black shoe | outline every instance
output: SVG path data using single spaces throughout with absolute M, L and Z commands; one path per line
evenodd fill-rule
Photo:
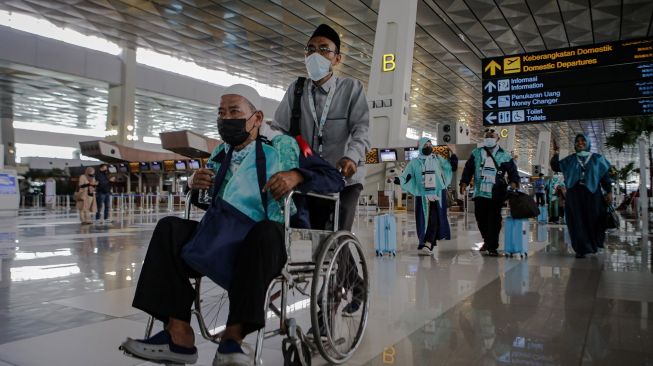
M 488 250 L 488 256 L 493 257 L 498 257 L 499 255 L 498 251 L 496 250 Z
M 487 251 L 487 249 L 484 243 L 481 248 L 478 250 L 481 252 Z
M 575 258 L 580 258 L 578 259 L 585 258 L 585 254 L 577 253 L 576 252 Z

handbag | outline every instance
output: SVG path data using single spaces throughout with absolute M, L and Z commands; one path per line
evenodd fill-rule
M 74 192 L 73 196 L 73 200 L 77 202 L 78 201 L 82 201 L 83 199 L 83 192 L 80 190 L 78 190 Z
M 225 179 L 232 158 L 233 147 L 226 154 L 214 179 L 214 196 L 210 205 L 199 224 L 192 238 L 182 249 L 182 258 L 193 269 L 209 278 L 224 289 L 229 290 L 232 280 L 234 261 L 241 244 L 256 222 L 223 199 L 217 194 Z M 266 179 L 266 161 L 261 140 L 256 139 L 256 166 L 259 190 L 266 218 L 267 216 L 267 193 L 262 192 Z
M 523 192 L 516 191 L 509 194 L 508 199 L 510 210 L 510 214 L 513 219 L 524 219 L 533 218 L 538 216 L 540 212 L 539 208 L 537 204 L 530 196 Z
M 619 229 L 620 225 L 619 217 L 613 205 L 609 205 L 608 204 L 604 215 L 604 225 L 605 229 Z

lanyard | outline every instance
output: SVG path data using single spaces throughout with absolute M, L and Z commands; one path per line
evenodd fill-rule
M 330 89 L 323 109 L 321 117 L 318 121 L 315 104 L 314 102 L 313 91 L 308 93 L 309 99 L 309 103 L 310 109 L 318 131 L 318 144 L 319 142 L 318 152 L 321 156 L 322 151 L 323 131 L 324 127 L 327 117 L 331 102 L 335 93 L 335 84 Z

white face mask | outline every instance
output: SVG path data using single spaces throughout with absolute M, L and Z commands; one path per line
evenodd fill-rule
M 496 145 L 497 141 L 495 138 L 491 138 L 485 138 L 483 144 L 484 146 L 490 148 L 494 148 Z
M 305 58 L 305 62 L 308 74 L 311 80 L 317 81 L 327 76 L 330 71 L 331 61 L 316 52 L 310 55 Z

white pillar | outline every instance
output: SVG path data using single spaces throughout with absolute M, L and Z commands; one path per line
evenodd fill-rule
M 551 133 L 550 131 L 540 131 L 538 138 L 538 143 L 535 158 L 533 162 L 534 165 L 540 165 L 541 169 L 541 172 L 547 175 L 548 173 L 550 157 Z
M 413 142 L 407 145 L 406 133 L 408 116 L 410 105 L 411 78 L 415 32 L 417 4 L 417 0 L 380 0 L 375 37 L 372 65 L 368 86 L 367 96 L 370 108 L 370 139 L 372 147 L 393 147 L 412 146 Z M 384 163 L 377 166 L 370 166 L 367 171 L 366 186 L 371 187 L 383 186 L 388 173 Z M 365 189 L 363 194 L 373 194 L 372 188 Z
M 405 144 L 408 115 L 410 104 L 411 79 L 416 19 L 417 0 L 380 0 L 373 55 L 372 67 L 369 80 L 367 96 L 370 103 L 370 137 L 372 146 L 381 146 L 400 147 Z
M 640 195 L 638 201 L 639 201 L 640 217 L 642 221 L 642 234 L 647 236 L 648 232 L 649 214 L 648 206 L 648 193 L 647 189 L 648 173 L 646 166 L 647 166 L 647 138 L 643 135 L 638 138 L 639 146 L 640 184 Z
M 126 138 L 135 134 L 134 130 L 135 108 L 135 96 L 136 74 L 136 53 L 134 49 L 128 48 L 124 48 L 120 57 L 122 61 L 121 70 L 121 85 L 111 85 L 109 89 L 107 120 L 107 129 L 116 131 L 115 136 L 109 136 L 107 139 L 123 145 L 133 145 L 131 138 Z

